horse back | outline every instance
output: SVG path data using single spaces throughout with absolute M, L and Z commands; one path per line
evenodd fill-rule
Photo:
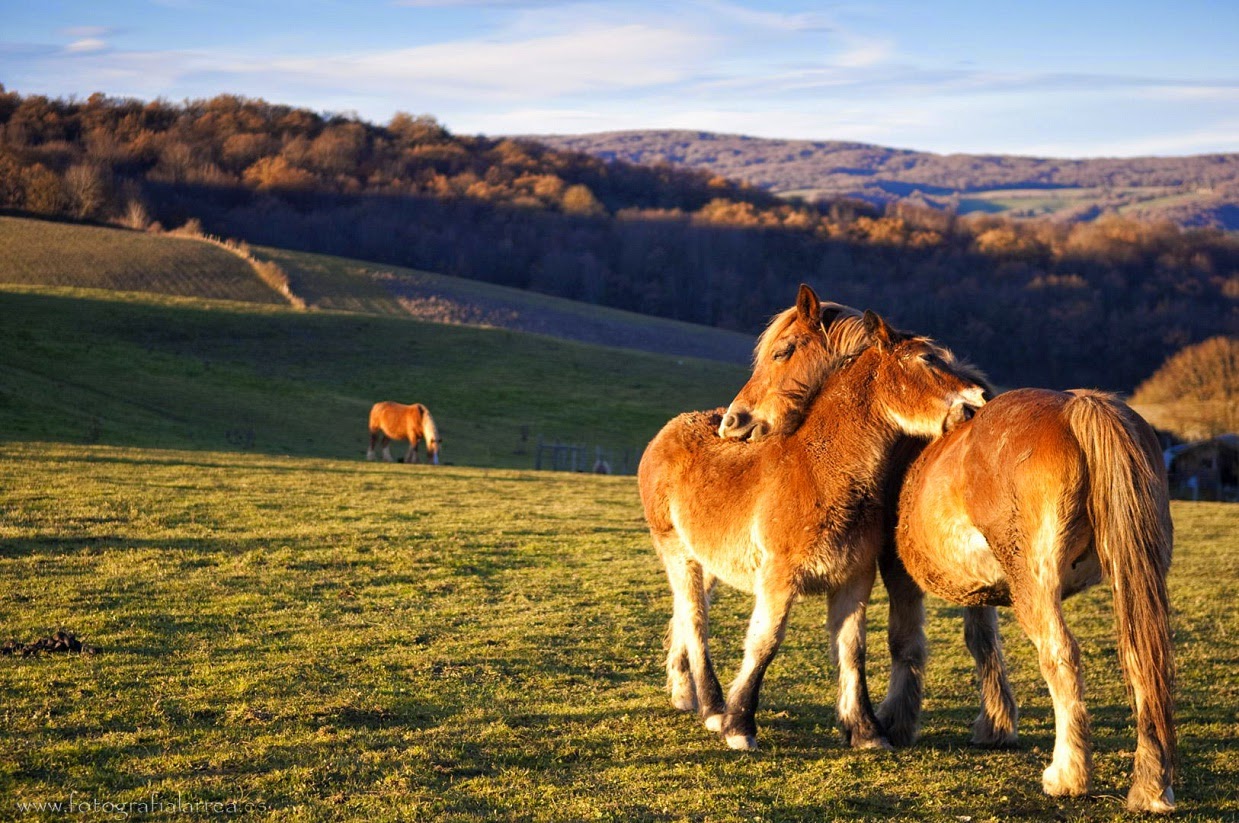
M 972 419 L 928 446 L 910 468 L 900 499 L 898 530 L 900 552 L 910 572 L 930 591 L 954 602 L 976 605 L 1006 605 L 1010 600 L 1009 571 L 1023 562 L 1023 553 L 1037 534 L 1050 522 L 1062 524 L 1069 562 L 1089 547 L 1080 527 L 1086 518 L 1087 480 L 1083 453 L 1064 416 L 1064 409 L 1074 395 L 1041 389 L 1021 389 L 1001 394 L 981 408 Z
M 382 430 L 385 435 L 394 439 L 402 439 L 405 435 L 405 426 L 404 422 L 408 413 L 413 407 L 391 401 L 382 401 L 373 405 L 370 413 L 369 426 L 371 432 Z

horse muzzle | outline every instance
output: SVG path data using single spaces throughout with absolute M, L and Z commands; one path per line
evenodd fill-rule
M 764 421 L 757 420 L 748 412 L 744 410 L 734 410 L 729 409 L 722 420 L 717 431 L 719 437 L 731 439 L 757 441 L 768 435 L 771 427 Z

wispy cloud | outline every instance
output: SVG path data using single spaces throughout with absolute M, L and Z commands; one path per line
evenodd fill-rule
M 819 12 L 798 12 L 794 13 L 773 11 L 764 8 L 758 9 L 722 0 L 697 0 L 695 5 L 725 20 L 748 27 L 769 31 L 798 32 L 828 31 L 837 28 L 836 24 L 825 15 Z
M 522 99 L 649 87 L 682 81 L 690 73 L 693 56 L 713 47 L 709 37 L 673 29 L 633 24 L 573 31 L 569 33 L 522 40 L 453 42 L 379 53 L 311 59 L 281 58 L 265 63 L 252 63 L 241 70 L 280 73 L 306 80 L 363 87 L 379 84 L 437 96 L 468 94 L 477 99 Z
M 104 40 L 97 38 L 84 38 L 69 43 L 65 48 L 67 52 L 78 54 L 104 51 L 108 45 Z

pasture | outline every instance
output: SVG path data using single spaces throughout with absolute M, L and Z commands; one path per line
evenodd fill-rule
M 0 283 L 142 292 L 279 305 L 285 300 L 258 279 L 249 263 L 224 250 L 200 241 L 120 229 L 5 216 L 0 216 Z
M 930 655 L 923 736 L 913 748 L 893 753 L 854 752 L 842 746 L 834 729 L 835 680 L 826 660 L 822 602 L 801 602 L 763 689 L 761 749 L 751 755 L 729 751 L 692 717 L 672 711 L 663 690 L 662 637 L 671 600 L 644 527 L 633 478 L 458 467 L 407 466 L 230 452 L 10 441 L 0 446 L 0 637 L 30 641 L 63 626 L 99 652 L 0 658 L 0 817 L 21 817 L 18 803 L 217 803 L 254 810 L 255 819 L 630 820 L 907 820 L 1120 820 L 1134 734 L 1114 655 L 1108 592 L 1101 586 L 1068 602 L 1069 621 L 1080 637 L 1097 746 L 1097 782 L 1091 798 L 1059 801 L 1040 794 L 1040 775 L 1053 740 L 1052 713 L 1031 647 L 1004 613 L 1004 633 L 1021 710 L 1021 743 L 1011 751 L 978 751 L 966 745 L 977 701 L 957 609 L 929 600 Z M 1229 603 L 1239 559 L 1239 507 L 1175 502 L 1176 556 L 1170 582 L 1179 665 L 1180 821 L 1234 819 L 1239 813 L 1239 681 L 1239 617 Z M 749 599 L 724 590 L 713 613 L 716 658 L 724 679 L 735 673 Z M 870 611 L 871 679 L 878 695 L 883 691 L 885 602 L 880 592 Z
M 80 289 L 4 286 L 0 288 L 0 420 L 0 442 L 37 440 L 362 458 L 368 445 L 367 414 L 375 401 L 423 402 L 431 409 L 444 437 L 443 461 L 459 465 L 531 467 L 538 436 L 629 451 L 633 467 L 639 451 L 673 413 L 725 403 L 746 378 L 743 366 L 588 345 L 501 329 L 484 329 L 331 311 L 297 312 L 286 307 Z

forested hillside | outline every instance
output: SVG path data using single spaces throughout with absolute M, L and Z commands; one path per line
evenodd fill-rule
M 533 137 L 559 149 L 584 152 L 606 159 L 701 170 L 757 185 L 772 192 L 810 199 L 854 197 L 878 204 L 902 201 L 965 213 L 981 212 L 1023 217 L 1044 215 L 1067 220 L 1086 220 L 1114 212 L 1143 219 L 1165 219 L 1185 226 L 1239 229 L 1239 154 L 1156 157 L 1067 159 L 1001 155 L 939 154 L 840 141 L 782 140 L 694 131 L 654 130 L 567 135 Z
M 232 96 L 176 104 L 107 98 L 67 101 L 4 92 L 0 97 L 0 206 L 18 212 L 146 227 L 156 221 L 169 228 L 197 218 L 208 232 L 256 243 L 404 265 L 750 333 L 791 300 L 797 283 L 808 280 L 828 298 L 885 312 L 896 324 L 932 333 L 971 357 L 1003 385 L 1093 386 L 1129 390 L 1185 344 L 1239 330 L 1239 242 L 1220 232 L 1110 218 L 1084 224 L 968 218 L 897 203 L 881 209 L 851 200 L 812 205 L 785 202 L 764 191 L 702 172 L 610 162 L 521 140 L 456 136 L 428 117 L 397 116 L 385 126 Z

